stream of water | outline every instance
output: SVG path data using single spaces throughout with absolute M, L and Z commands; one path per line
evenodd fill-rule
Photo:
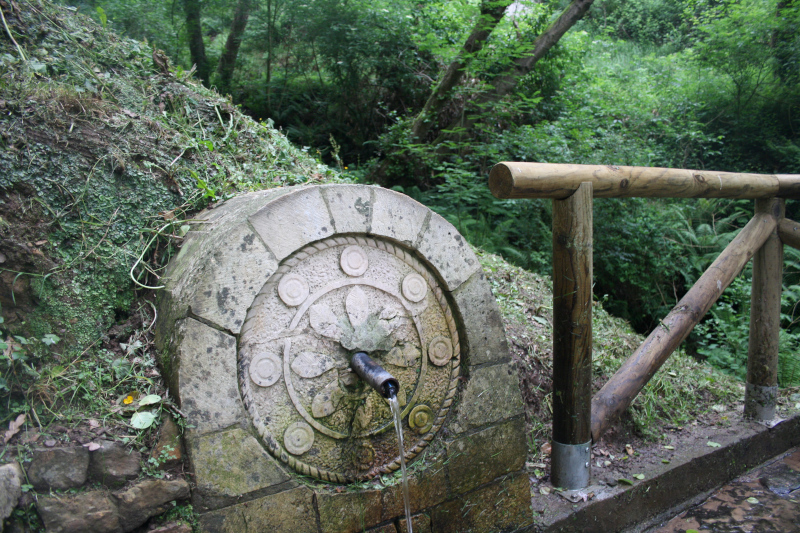
M 389 398 L 388 401 L 394 416 L 394 423 L 398 438 L 399 451 L 402 473 L 402 480 L 407 529 L 407 533 L 413 533 L 410 509 L 410 501 L 404 452 L 401 413 L 399 402 L 396 395 Z

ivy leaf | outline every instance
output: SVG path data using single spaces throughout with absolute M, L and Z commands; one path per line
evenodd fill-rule
M 141 430 L 149 428 L 154 422 L 157 417 L 152 412 L 146 411 L 134 413 L 131 419 L 131 426 L 137 429 L 141 429 Z
M 161 401 L 161 397 L 158 395 L 152 394 L 146 396 L 139 401 L 139 407 L 158 403 Z
M 53 334 L 47 334 L 42 337 L 41 341 L 46 345 L 50 346 L 54 345 L 60 341 L 60 339 L 57 335 Z

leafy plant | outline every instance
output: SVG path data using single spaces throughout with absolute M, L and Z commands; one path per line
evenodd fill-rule
M 147 476 L 162 479 L 165 475 L 161 467 L 173 458 L 174 446 L 170 445 L 164 446 L 156 457 L 150 456 L 147 460 L 142 462 L 142 473 Z

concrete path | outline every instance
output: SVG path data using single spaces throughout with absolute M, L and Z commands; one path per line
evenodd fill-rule
M 720 532 L 787 533 L 800 531 L 800 448 L 794 448 L 718 489 L 706 499 L 666 522 L 648 530 L 649 533 Z

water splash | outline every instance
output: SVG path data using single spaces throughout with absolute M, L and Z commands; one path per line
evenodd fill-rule
M 402 480 L 407 529 L 407 533 L 413 533 L 410 509 L 410 500 L 404 452 L 401 413 L 399 402 L 396 395 L 391 395 L 388 399 L 394 418 L 394 423 L 398 438 L 399 451 L 402 473 Z

